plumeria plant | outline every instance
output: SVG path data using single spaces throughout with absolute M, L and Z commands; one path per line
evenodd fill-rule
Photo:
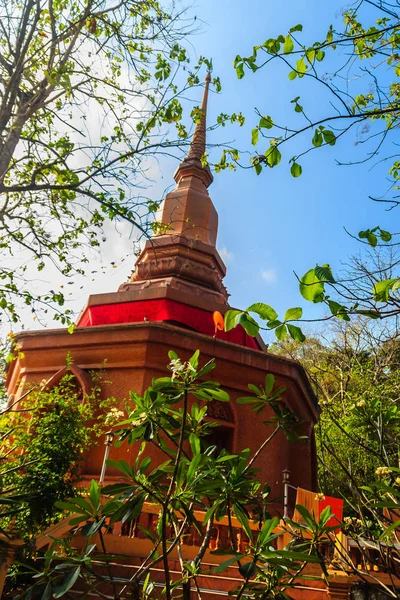
M 269 373 L 263 388 L 249 384 L 249 396 L 237 400 L 243 404 L 250 404 L 267 426 L 265 442 L 253 455 L 247 448 L 233 454 L 208 442 L 209 432 L 217 430 L 218 424 L 207 418 L 208 402 L 230 402 L 229 394 L 216 381 L 207 379 L 216 364 L 212 360 L 200 366 L 198 350 L 185 362 L 175 352 L 170 352 L 169 376 L 155 379 L 143 395 L 131 392 L 131 403 L 127 405 L 127 417 L 116 425 L 117 445 L 126 444 L 135 446 L 137 452 L 134 462 L 108 460 L 107 464 L 119 473 L 119 482 L 103 487 L 93 481 L 87 494 L 56 503 L 58 509 L 70 514 L 70 524 L 81 541 L 80 550 L 74 549 L 74 540 L 54 543 L 45 556 L 35 562 L 35 575 L 19 598 L 67 597 L 74 585 L 83 585 L 86 593 L 107 594 L 115 600 L 126 597 L 141 598 L 155 588 L 154 569 L 162 569 L 164 586 L 162 593 L 168 599 L 179 597 L 189 600 L 194 589 L 202 597 L 197 580 L 206 572 L 223 574 L 235 567 L 241 581 L 232 596 L 239 598 L 250 595 L 255 598 L 288 598 L 291 590 L 301 586 L 308 563 L 322 563 L 321 544 L 331 544 L 328 524 L 330 510 L 326 510 L 326 521 L 319 525 L 312 514 L 285 548 L 277 546 L 277 539 L 283 534 L 279 516 L 274 516 L 268 485 L 258 479 L 254 461 L 265 449 L 275 433 L 270 434 L 272 421 L 276 431 L 282 430 L 292 439 L 296 439 L 298 422 L 285 406 L 283 388 L 276 388 L 274 377 Z M 140 525 L 141 535 L 150 542 L 150 552 L 128 580 L 120 581 L 114 574 L 112 565 L 122 560 L 107 548 L 110 531 L 118 524 L 128 527 L 137 522 L 147 502 L 156 507 L 155 521 L 150 530 Z M 212 550 L 213 527 L 223 520 L 227 522 L 228 538 L 226 547 Z M 199 537 L 198 549 L 190 560 L 184 558 L 183 546 L 190 531 Z M 205 554 L 213 552 L 227 555 L 225 560 L 210 570 L 204 563 Z M 170 559 L 177 554 L 181 575 L 172 577 Z M 154 446 L 164 458 L 154 462 L 147 451 Z M 263 413 L 267 409 L 275 416 L 263 420 Z M 238 539 L 238 523 L 242 531 L 242 543 Z

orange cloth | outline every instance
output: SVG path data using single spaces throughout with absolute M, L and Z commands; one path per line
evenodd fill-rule
M 310 513 L 314 517 L 318 518 L 320 513 L 319 510 L 319 503 L 316 497 L 316 493 L 301 488 L 297 488 L 296 505 L 301 505 L 305 507 Z M 293 521 L 298 522 L 302 522 L 303 520 L 299 512 L 295 509 L 293 517 Z
M 343 517 L 343 509 L 344 501 L 341 499 L 325 496 L 319 501 L 317 494 L 314 492 L 297 487 L 296 503 L 303 506 L 318 520 L 321 513 L 327 506 L 331 506 L 331 511 L 334 516 L 328 521 L 327 525 L 330 526 L 340 525 Z M 299 512 L 295 509 L 293 517 L 293 521 L 297 522 L 301 522 L 302 518 Z

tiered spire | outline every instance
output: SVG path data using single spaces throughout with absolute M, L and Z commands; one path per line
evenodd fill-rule
M 188 153 L 176 171 L 174 177 L 177 184 L 176 188 L 165 197 L 156 219 L 165 226 L 165 233 L 154 236 L 152 240 L 148 241 L 138 260 L 130 281 L 120 287 L 120 291 L 144 288 L 158 288 L 166 287 L 187 292 L 199 296 L 208 297 L 216 302 L 226 304 L 227 294 L 222 281 L 225 274 L 225 267 L 216 249 L 216 243 L 218 227 L 218 216 L 207 190 L 213 179 L 209 166 L 201 163 L 206 150 L 206 124 L 208 95 L 211 76 L 209 72 L 206 77 L 200 119 L 196 126 Z

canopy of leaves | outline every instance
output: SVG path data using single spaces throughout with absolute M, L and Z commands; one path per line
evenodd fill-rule
M 301 361 L 315 387 L 321 408 L 320 422 L 316 430 L 318 449 L 320 485 L 324 492 L 345 497 L 348 502 L 347 510 L 354 515 L 359 486 L 377 479 L 376 469 L 382 466 L 397 467 L 398 457 L 398 441 L 400 437 L 400 413 L 398 407 L 398 400 L 400 389 L 400 341 L 393 325 L 368 324 L 366 317 L 355 322 L 332 326 L 326 336 L 310 337 L 301 345 L 286 340 L 273 346 L 272 350 Z
M 105 413 L 95 414 L 99 407 L 106 409 L 114 400 L 101 401 L 99 397 L 99 388 L 95 385 L 90 396 L 84 396 L 73 375 L 68 372 L 57 386 L 51 389 L 42 389 L 38 386 L 25 392 L 24 398 L 16 405 L 11 402 L 9 407 L 4 409 L 0 416 L 0 436 L 2 441 L 0 459 L 2 493 L 10 491 L 23 498 L 17 505 L 12 524 L 19 536 L 27 540 L 59 516 L 59 511 L 55 510 L 54 504 L 58 500 L 63 500 L 76 493 L 76 485 L 80 478 L 80 468 L 83 454 L 96 440 L 98 436 L 104 429 Z M 0 516 L 0 529 L 5 529 L 11 518 L 6 510 Z
M 202 57 L 189 68 L 189 57 L 181 43 L 191 30 L 192 23 L 177 13 L 172 2 L 170 13 L 156 0 L 108 3 L 101 1 L 52 0 L 44 2 L 33 0 L 0 0 L 0 246 L 3 259 L 0 274 L 0 308 L 16 322 L 21 302 L 31 306 L 33 311 L 49 305 L 64 307 L 64 295 L 61 290 L 41 290 L 40 296 L 34 293 L 27 265 L 31 261 L 40 272 L 53 263 L 65 277 L 84 272 L 88 249 L 98 247 L 102 237 L 102 226 L 106 219 L 124 219 L 146 235 L 150 217 L 159 206 L 147 198 L 144 189 L 150 159 L 163 152 L 171 153 L 188 142 L 188 133 L 182 121 L 183 107 L 180 98 L 183 93 L 200 82 L 198 72 L 204 63 L 211 69 L 211 63 Z M 60 308 L 56 316 L 64 322 L 68 317 L 68 310 Z M 219 78 L 214 78 L 215 88 L 220 89 Z M 194 109 L 193 118 L 198 118 L 199 109 Z

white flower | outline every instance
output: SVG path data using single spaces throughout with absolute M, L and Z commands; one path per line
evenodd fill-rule
M 123 411 L 113 406 L 107 414 L 105 420 L 105 424 L 110 425 L 112 426 L 122 419 L 124 418 L 125 414 Z
M 178 358 L 179 359 L 172 359 L 170 363 L 171 369 L 176 372 L 181 372 L 185 369 L 185 365 L 180 362 L 182 361 Z

